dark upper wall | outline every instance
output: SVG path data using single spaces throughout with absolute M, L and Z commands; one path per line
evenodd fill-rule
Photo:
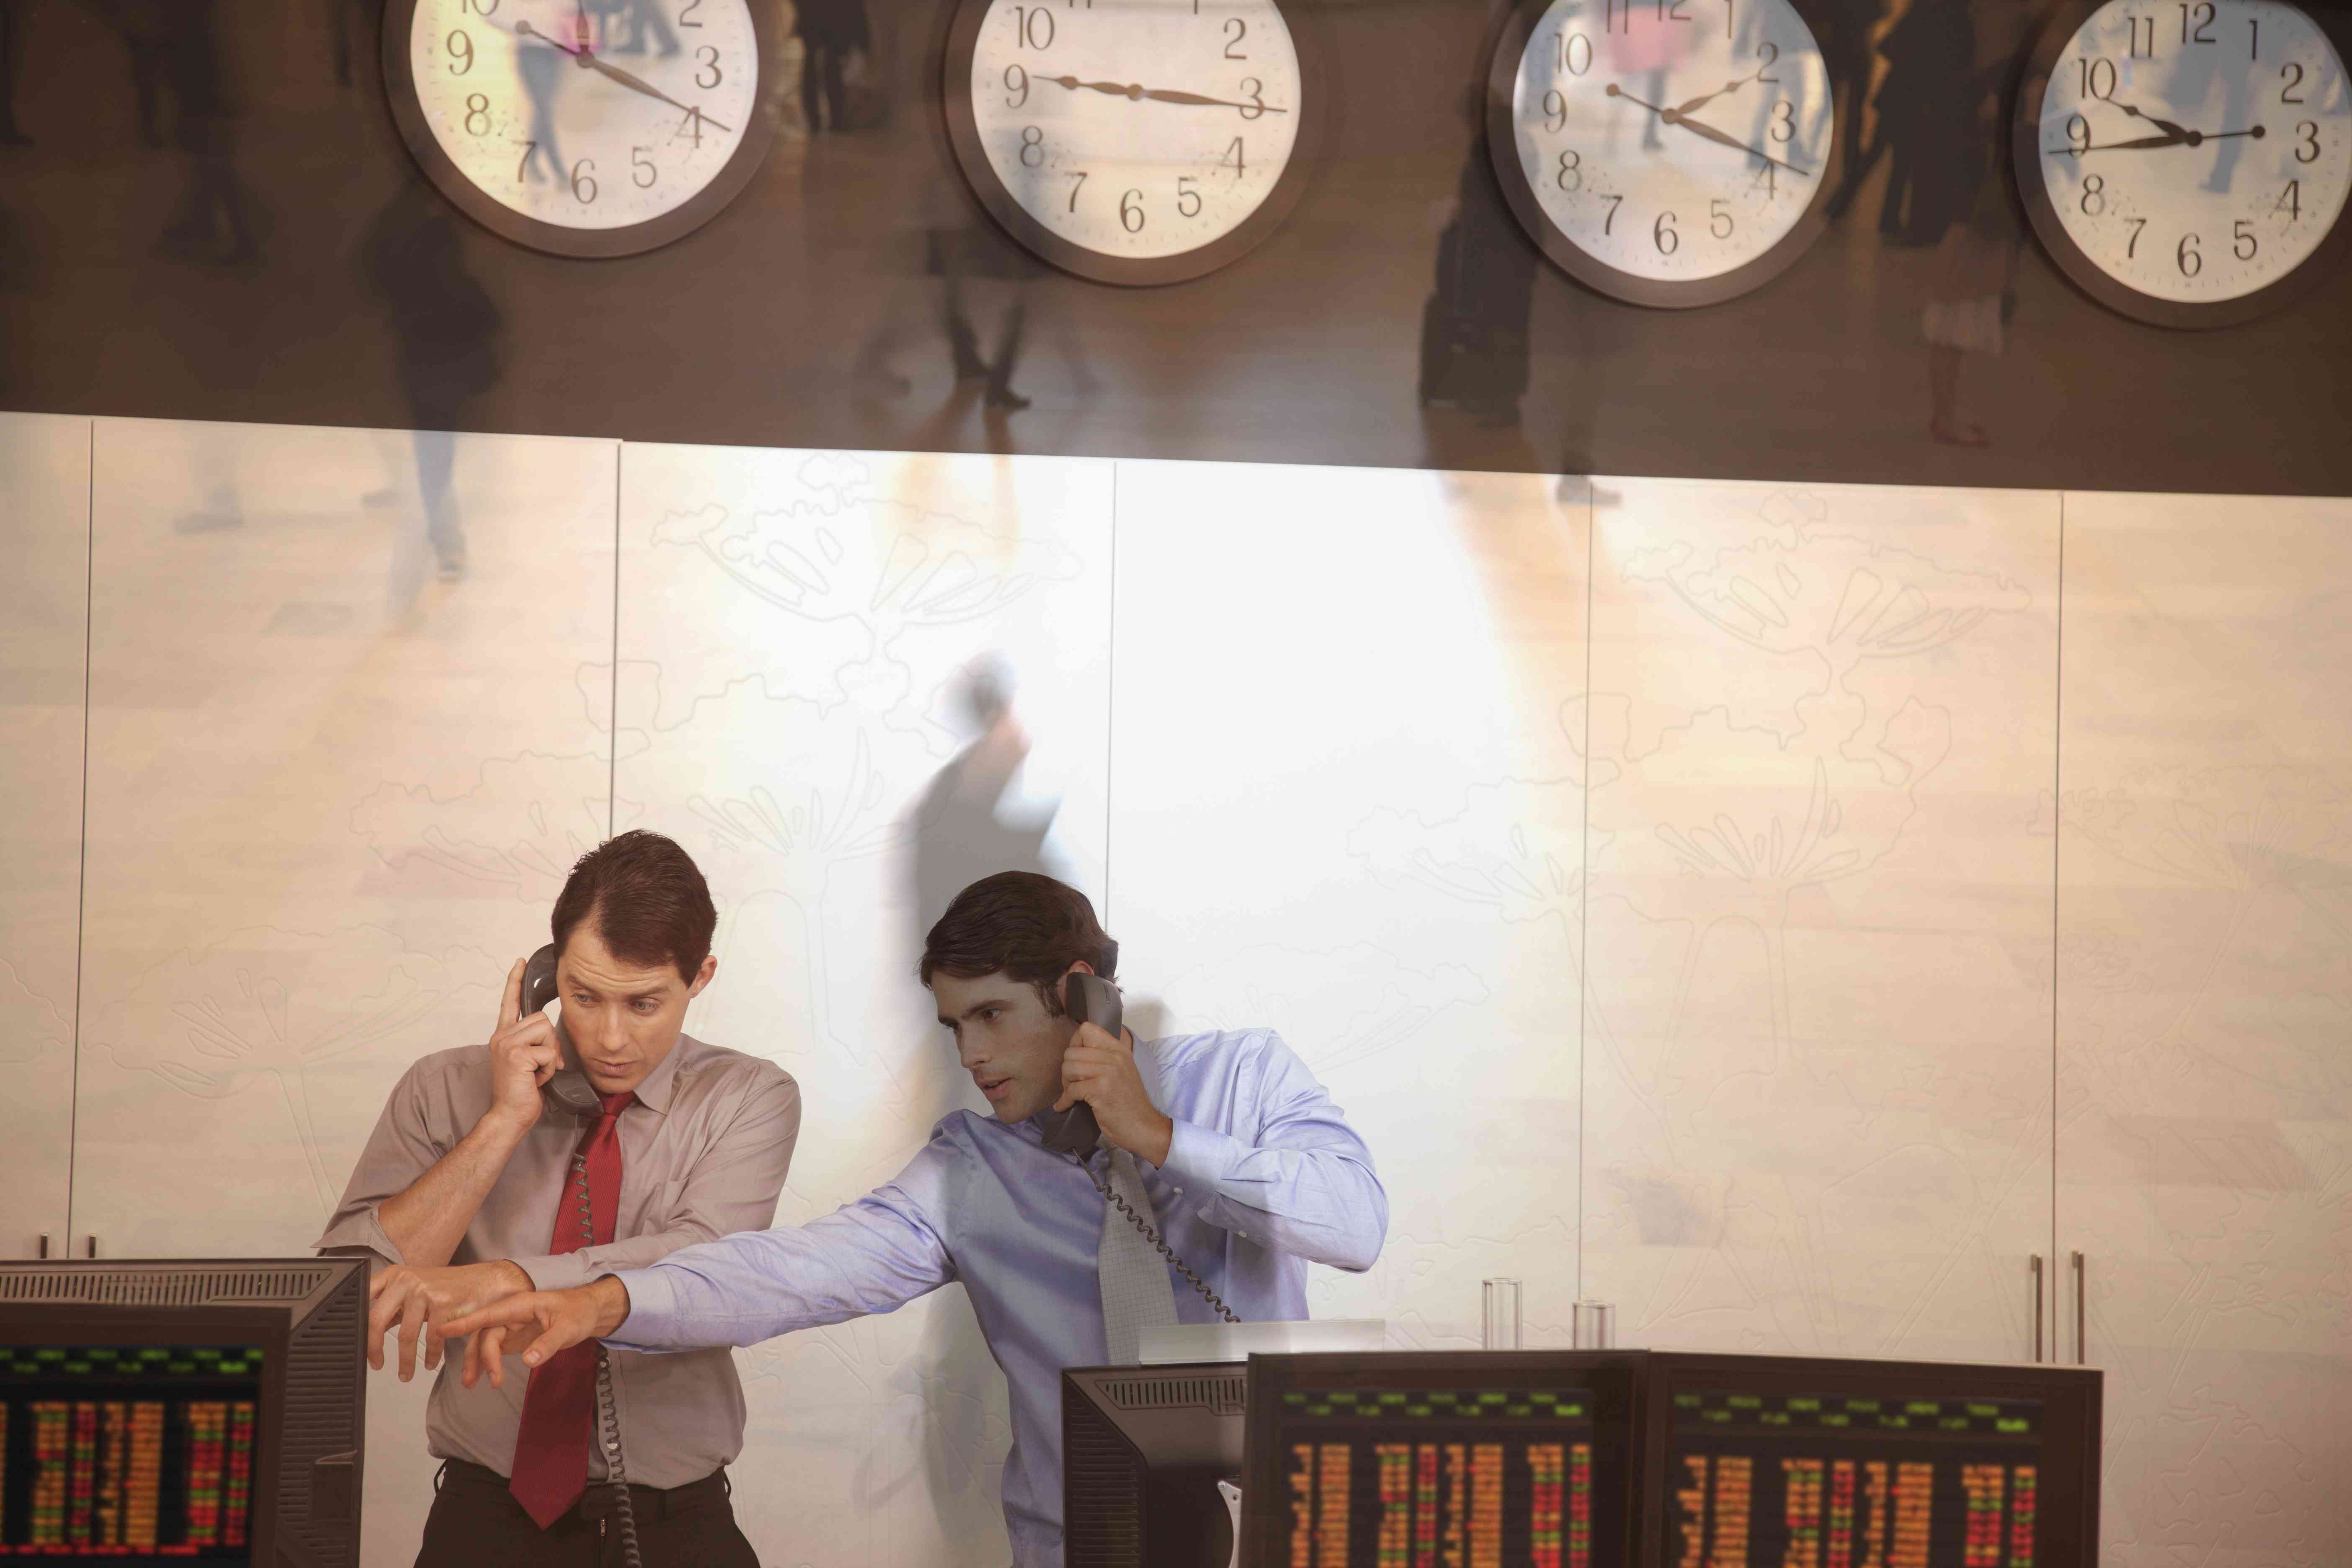
M 423 188 L 391 122 L 376 63 L 376 6 L 353 0 L 0 0 L 21 146 L 0 148 L 0 406 L 45 411 L 602 435 L 633 439 L 2144 489 L 2352 493 L 2338 397 L 2352 352 L 2352 279 L 2338 276 L 2283 316 L 2221 333 L 2172 333 L 2116 318 L 2063 282 L 2029 237 L 2020 250 L 2007 353 L 1965 358 L 1959 403 L 1992 444 L 1969 452 L 1931 442 L 1921 311 L 1937 283 L 1940 249 L 1882 240 L 1875 183 L 1790 273 L 1756 295 L 1699 312 L 1648 312 L 1588 293 L 1539 259 L 1496 205 L 1465 114 L 1486 16 L 1477 0 L 1327 0 L 1319 8 L 1339 102 L 1322 171 L 1286 227 L 1258 252 L 1213 278 L 1158 291 L 1121 291 L 1054 275 L 974 282 L 966 306 L 990 354 L 1017 291 L 1026 317 L 1014 385 L 1031 405 L 1000 412 L 951 375 L 940 281 L 924 270 L 926 229 L 980 224 L 949 165 L 927 91 L 946 7 L 936 0 L 870 0 L 883 124 L 806 142 L 784 138 L 733 210 L 669 249 L 614 262 L 562 261 L 517 247 L 469 226 Z M 1420 342 L 1442 240 L 1459 215 L 1461 314 L 1491 332 L 1471 371 L 1509 389 L 1515 331 L 1525 321 L 1528 385 L 1516 418 L 1419 406 Z M 1877 0 L 1824 0 L 1813 12 L 1864 51 Z M 138 59 L 156 95 L 152 146 L 137 109 Z M 337 27 L 349 30 L 350 81 L 337 79 Z

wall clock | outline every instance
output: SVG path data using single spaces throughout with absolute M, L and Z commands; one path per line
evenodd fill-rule
M 744 188 L 767 152 L 772 128 L 760 110 L 760 76 L 772 45 L 768 7 L 755 0 L 646 0 L 635 6 L 591 5 L 586 0 L 387 0 L 382 54 L 394 115 L 413 154 L 443 194 L 482 225 L 524 245 L 569 257 L 614 257 L 641 252 L 675 240 L 715 216 Z
M 1128 285 L 1164 284 L 1198 277 L 1234 262 L 1269 236 L 1297 201 L 1313 162 L 1325 103 L 1318 48 L 1301 23 L 1273 0 L 961 0 L 950 25 L 942 86 L 950 143 L 962 171 L 987 211 L 1018 241 L 1048 262 L 1088 279 Z
M 1818 235 L 1834 137 L 1837 94 L 1811 27 L 1790 0 L 1523 0 L 1503 19 L 1490 59 L 1486 90 L 1488 148 L 1500 185 L 1518 219 L 1552 261 L 1585 284 L 1622 300 L 1655 308 L 1708 305 L 1750 291 L 1787 269 Z
M 2332 270 L 2347 243 L 2343 210 L 2352 176 L 2352 110 L 2338 48 L 2312 16 L 2282 0 L 2076 0 L 2050 23 L 2032 57 L 2011 132 L 2016 176 L 2036 234 L 2075 284 L 2109 307 L 2142 321 L 2177 328 L 2241 323 L 2274 308 Z

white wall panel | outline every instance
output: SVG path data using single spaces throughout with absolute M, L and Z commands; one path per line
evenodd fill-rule
M 2057 498 L 2032 493 L 1829 489 L 1596 479 L 1587 1020 L 1586 1290 L 1618 1306 L 1621 1339 L 1633 1344 L 1794 1353 L 2023 1358 L 2032 1343 L 2026 1261 L 2049 1237 L 2052 839 L 2034 819 L 2054 784 Z
M 2352 633 L 2352 501 L 2068 494 L 2060 889 L 2059 1245 L 2087 1255 L 2089 1361 L 2106 1369 L 2105 1563 L 2241 1567 L 2352 1563 L 2352 714 L 2345 700 Z
M 0 557 L 8 563 L 6 609 L 0 613 L 0 1065 L 9 1089 L 0 1100 L 0 1188 L 8 1194 L 0 1230 L 0 1258 L 37 1257 L 40 1236 L 50 1235 L 61 1256 L 67 1237 L 79 917 L 91 426 L 88 419 L 0 414 Z
M 96 436 L 88 880 L 74 1228 L 100 1237 L 103 1256 L 288 1256 L 308 1252 L 396 1077 L 418 1055 L 488 1037 L 510 960 L 544 940 L 548 906 L 568 858 L 602 837 L 607 819 L 616 448 L 609 443 L 478 437 L 383 440 L 370 432 L 101 421 Z M 383 1376 L 372 1383 L 365 1555 L 370 1565 L 409 1563 L 430 1494 L 420 1394 Z M 407 460 L 448 457 L 467 560 L 462 579 L 440 582 Z
M 804 1124 L 778 1223 L 819 1216 L 894 1174 L 950 1109 L 986 1110 L 961 1071 L 914 970 L 922 934 L 957 889 L 999 868 L 1045 869 L 1101 898 L 1109 693 L 1111 467 L 1082 461 L 630 446 L 624 457 L 618 792 L 622 821 L 672 834 L 706 867 L 721 912 L 719 975 L 688 1020 L 698 1037 L 779 1061 L 805 1094 Z M 894 1314 L 782 1338 L 741 1352 L 751 1426 L 734 1494 L 739 1516 L 765 1561 L 818 1565 L 971 1564 L 1007 1559 L 997 1488 L 1008 1436 L 1003 1385 L 961 1291 L 952 1287 Z
M 1587 502 L 1582 482 L 1519 476 L 1210 465 L 1121 463 L 1109 921 L 1138 1019 L 1154 997 L 1164 1031 L 1272 1026 L 1316 1072 L 1370 1143 L 1391 1200 L 1391 1241 L 1364 1277 L 1315 1269 L 1309 1298 L 1316 1315 L 1387 1317 L 1398 1341 L 1443 1348 L 1476 1345 L 1482 1276 L 1522 1277 L 1528 1342 L 1567 1344 L 1575 1288 L 1579 1118 L 1578 939 L 1582 892 L 1583 786 L 1562 717 L 1583 694 Z

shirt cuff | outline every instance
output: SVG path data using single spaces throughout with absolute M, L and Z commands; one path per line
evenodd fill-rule
M 613 1269 L 593 1264 L 578 1253 L 563 1255 L 549 1255 L 509 1259 L 530 1278 L 533 1289 L 543 1292 L 572 1289 L 585 1285 Z
M 331 1226 L 314 1245 L 314 1252 L 349 1256 L 352 1249 L 363 1249 L 374 1255 L 387 1266 L 398 1266 L 405 1262 L 403 1253 L 380 1223 L 380 1205 L 372 1205 Z
M 1248 1147 L 1226 1133 L 1173 1117 L 1169 1157 L 1160 1169 L 1179 1180 L 1179 1185 L 1197 1184 L 1212 1192 L 1220 1191 L 1222 1183 L 1249 1152 Z
M 667 1277 L 657 1269 L 615 1270 L 600 1268 L 594 1271 L 596 1278 L 610 1274 L 621 1282 L 628 1297 L 628 1314 L 617 1332 L 603 1341 L 610 1347 L 640 1352 L 657 1352 L 671 1348 L 677 1334 L 676 1293 Z

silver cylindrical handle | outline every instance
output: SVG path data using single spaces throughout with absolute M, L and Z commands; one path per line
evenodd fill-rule
M 2044 1306 L 2045 1300 L 2044 1259 L 2041 1254 L 2030 1254 L 2030 1269 L 2032 1284 L 2032 1363 L 2041 1363 L 2044 1359 Z
M 2087 1365 L 2086 1341 L 2086 1301 L 2085 1255 L 2080 1249 L 2071 1252 L 2071 1264 L 2074 1290 L 2074 1344 L 2077 1365 Z

